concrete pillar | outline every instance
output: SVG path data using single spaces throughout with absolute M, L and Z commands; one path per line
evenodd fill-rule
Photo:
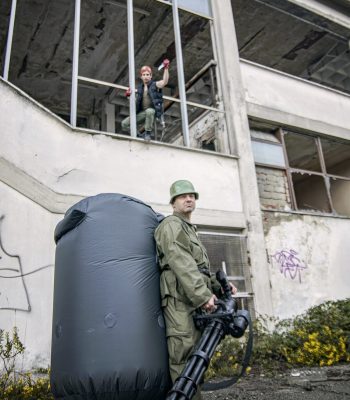
M 115 133 L 116 131 L 115 116 L 115 105 L 104 100 L 102 114 L 103 112 L 102 121 L 102 130 L 108 132 Z
M 88 129 L 96 130 L 100 130 L 100 121 L 96 114 L 92 114 L 88 117 L 87 124 Z
M 251 144 L 244 88 L 241 75 L 239 59 L 239 54 L 231 4 L 230 0 L 213 0 L 212 5 L 214 20 L 214 27 L 221 78 L 223 85 L 223 97 L 227 118 L 229 141 L 231 153 L 239 156 L 239 170 L 242 199 L 247 227 L 245 231 L 248 238 L 248 247 L 252 276 L 252 282 L 255 299 L 255 309 L 260 314 L 273 315 L 270 283 L 262 220 L 255 167 Z

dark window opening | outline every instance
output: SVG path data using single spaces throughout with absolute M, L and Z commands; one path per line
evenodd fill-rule
M 339 179 L 331 178 L 330 181 L 330 190 L 334 208 L 337 213 L 341 215 L 345 215 L 350 217 L 350 181 L 347 181 Z
M 287 169 L 287 175 L 291 177 L 290 186 L 294 207 L 295 209 L 304 210 L 317 211 L 345 216 L 350 216 L 350 209 L 348 203 L 350 176 L 350 145 L 344 141 L 338 141 L 309 135 L 299 134 L 292 132 L 286 132 L 281 129 L 281 134 L 288 159 L 289 165 Z
M 321 167 L 315 138 L 313 137 L 286 132 L 284 138 L 285 143 L 289 164 L 290 167 L 300 169 L 321 172 Z
M 260 203 L 263 208 L 282 209 L 287 210 L 288 208 L 303 211 L 318 212 L 350 217 L 350 165 L 350 141 L 321 137 L 311 133 L 307 134 L 285 130 L 276 126 L 261 127 L 258 121 L 253 121 L 253 126 L 251 131 L 253 152 L 256 166 Z M 285 159 L 285 164 L 276 162 L 277 153 L 271 151 L 273 147 L 278 148 L 276 137 L 280 141 Z M 283 185 L 278 173 L 284 173 L 285 185 Z
M 328 200 L 326 188 L 324 178 L 323 176 L 313 175 L 298 173 L 292 173 L 292 179 L 297 205 L 298 209 L 303 210 L 308 210 L 319 211 L 329 213 L 331 212 L 331 208 Z
M 132 38 L 134 45 L 135 83 L 138 88 L 140 67 L 147 65 L 153 69 L 153 79 L 157 81 L 163 79 L 164 69 L 159 69 L 165 57 L 170 60 L 170 79 L 163 90 L 164 100 L 164 116 L 154 124 L 154 139 L 163 142 L 188 145 L 192 141 L 195 147 L 221 151 L 213 138 L 197 140 L 192 137 L 188 138 L 189 125 L 193 126 L 210 111 L 215 113 L 219 112 L 217 66 L 214 56 L 212 37 L 212 19 L 209 1 L 179 1 L 178 12 L 180 29 L 175 28 L 172 2 L 133 0 L 133 25 L 129 30 L 128 21 L 128 2 L 124 0 L 81 0 L 80 12 L 79 60 L 76 64 L 73 59 L 73 37 L 76 26 L 74 2 L 49 2 L 39 1 L 18 2 L 15 21 L 9 72 L 9 81 L 23 90 L 57 115 L 71 115 L 71 124 L 80 127 L 107 132 L 130 135 L 128 124 L 125 120 L 130 114 L 130 101 L 125 95 L 125 91 L 130 85 L 129 66 Z M 0 12 L 0 45 L 2 69 L 5 56 L 6 40 L 10 16 L 11 1 L 6 0 Z M 181 35 L 181 49 L 183 61 L 183 72 L 176 67 L 179 49 L 174 39 Z M 226 124 L 220 123 L 214 133 L 221 135 L 226 132 Z M 188 124 L 183 125 L 182 116 L 186 109 L 190 111 Z M 75 92 L 75 74 L 72 81 L 72 69 L 78 70 L 78 88 Z M 180 88 L 184 85 L 187 103 L 183 106 L 185 99 L 180 97 Z M 144 122 L 137 127 L 140 133 L 144 130 Z M 178 140 L 179 136 L 186 136 L 186 140 Z
M 322 148 L 323 156 L 325 161 L 325 165 L 327 173 L 331 175 L 335 175 L 347 177 L 350 177 L 350 145 L 344 143 L 331 141 L 323 139 L 321 139 Z

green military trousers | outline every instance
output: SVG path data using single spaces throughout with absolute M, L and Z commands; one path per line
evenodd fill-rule
M 169 357 L 169 365 L 171 378 L 173 383 L 182 372 L 186 364 L 188 358 L 192 352 L 194 347 L 201 337 L 200 331 L 195 328 L 193 317 L 194 309 L 186 304 L 173 297 L 167 297 L 162 301 L 164 315 L 166 324 L 167 342 Z M 199 388 L 193 399 L 196 400 L 202 399 Z
M 155 113 L 155 109 L 150 107 L 145 110 L 140 112 L 136 114 L 136 122 L 138 127 L 142 125 L 144 123 L 145 132 L 146 131 L 152 131 L 154 123 Z M 129 131 L 130 127 L 130 117 L 126 117 L 121 123 L 123 132 L 124 131 Z

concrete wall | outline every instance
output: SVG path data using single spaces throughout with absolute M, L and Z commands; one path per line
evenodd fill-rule
M 49 363 L 51 332 L 53 274 L 55 248 L 53 238 L 54 228 L 68 207 L 83 197 L 104 192 L 120 192 L 136 197 L 150 204 L 158 211 L 170 213 L 168 187 L 175 179 L 186 178 L 192 180 L 200 194 L 194 222 L 210 227 L 244 228 L 245 224 L 236 157 L 153 143 L 148 144 L 142 140 L 114 135 L 93 134 L 82 131 L 74 131 L 66 124 L 9 84 L 0 80 L 0 133 L 0 314 L 1 328 L 9 330 L 15 325 L 19 327 L 19 334 L 26 347 L 25 358 L 21 360 L 20 367 L 26 368 L 42 366 L 46 367 Z
M 245 89 L 245 95 L 249 116 L 264 119 L 286 125 L 329 135 L 350 139 L 350 99 L 349 95 L 295 77 L 246 61 L 241 61 L 241 68 Z
M 232 39 L 233 28 L 221 31 L 216 27 L 223 74 L 223 81 L 227 82 L 224 92 L 231 152 L 240 154 L 240 161 L 236 157 L 154 143 L 148 144 L 141 140 L 118 135 L 93 134 L 82 130 L 72 130 L 69 126 L 10 85 L 0 80 L 0 214 L 0 271 L 0 311 L 1 327 L 7 329 L 17 324 L 27 349 L 22 367 L 45 366 L 49 363 L 54 253 L 53 232 L 55 226 L 69 206 L 83 197 L 103 192 L 116 192 L 129 194 L 149 203 L 158 211 L 169 213 L 168 185 L 176 179 L 187 178 L 193 181 L 200 195 L 194 222 L 209 227 L 240 228 L 247 234 L 257 313 L 272 313 L 276 316 L 287 317 L 300 313 L 310 306 L 325 300 L 349 296 L 349 277 L 348 270 L 349 248 L 345 242 L 350 223 L 346 219 L 268 212 L 260 213 L 256 178 L 250 142 L 247 115 L 308 130 L 349 139 L 350 119 L 349 115 L 350 97 L 244 61 L 238 63 L 238 49 L 226 48 Z M 257 175 L 264 207 L 288 208 L 290 201 L 284 176 L 278 171 L 272 174 L 261 168 Z M 229 6 L 229 0 L 224 1 L 214 10 L 224 22 L 221 27 L 232 25 L 233 17 L 225 12 Z M 26 276 L 14 278 L 21 271 Z M 265 246 L 268 252 L 269 264 L 266 260 Z M 262 225 L 264 220 L 265 239 Z
M 273 301 L 274 315 L 283 318 L 288 318 L 301 313 L 310 307 L 328 300 L 342 299 L 350 297 L 350 283 L 349 266 L 350 248 L 348 244 L 348 234 L 350 227 L 350 221 L 345 219 L 318 216 L 275 213 L 265 212 L 264 217 L 265 236 L 267 251 L 269 258 L 269 276 Z
M 239 52 L 230 0 L 212 1 L 212 8 L 214 20 L 214 35 L 216 39 L 216 48 L 220 77 L 222 84 L 222 96 L 227 117 L 228 143 L 231 154 L 239 154 L 239 173 L 244 212 L 247 223 L 247 228 L 244 232 L 247 236 L 247 244 L 251 269 L 251 279 L 256 301 L 255 303 L 257 311 L 266 314 L 272 314 L 272 306 L 270 293 L 266 276 L 267 267 L 262 220 L 259 201 L 258 190 L 247 112 L 245 97 L 245 89 L 239 61 Z
M 350 254 L 350 249 L 347 243 L 346 235 L 350 228 L 350 220 L 345 218 L 322 215 L 305 215 L 291 211 L 290 197 L 285 172 L 271 168 L 256 166 L 261 206 L 264 208 L 263 217 L 266 251 L 269 260 L 268 271 L 273 308 L 272 314 L 280 319 L 290 318 L 303 312 L 310 307 L 328 300 L 350 298 L 350 279 L 348 271 L 348 261 Z M 312 204 L 320 198 L 315 195 L 315 188 L 310 189 L 310 182 L 303 193 L 304 198 L 308 192 L 312 196 L 316 196 Z M 343 205 L 349 197 L 348 192 L 342 193 Z M 328 200 L 324 199 L 320 205 L 320 209 L 326 206 Z
M 24 358 L 20 359 L 19 366 L 24 368 L 35 367 L 47 367 L 50 363 L 51 328 L 54 260 L 54 252 L 55 248 L 53 238 L 54 227 L 61 217 L 57 214 L 52 214 L 37 204 L 6 185 L 0 182 L 0 273 L 0 328 L 10 330 L 14 325 L 19 328 L 20 337 L 26 348 Z M 21 278 L 20 274 L 28 274 Z
M 204 210 L 223 212 L 225 216 L 236 216 L 241 220 L 237 222 L 242 227 L 242 206 L 236 157 L 214 153 L 187 149 L 153 142 L 149 144 L 140 139 L 132 139 L 127 136 L 118 135 L 90 134 L 80 130 L 75 131 L 44 109 L 38 106 L 30 99 L 1 81 L 0 89 L 3 100 L 0 106 L 1 117 L 0 157 L 17 169 L 22 171 L 56 193 L 86 196 L 104 192 L 116 192 L 129 194 L 160 208 L 166 212 L 170 212 L 169 199 L 169 184 L 177 179 L 186 178 L 192 180 L 200 194 L 198 207 Z M 232 224 L 237 225 L 230 219 L 227 224 Z M 208 225 L 204 220 L 196 221 Z M 218 203 L 217 193 L 221 193 Z
M 288 185 L 285 171 L 281 170 L 264 167 L 257 166 L 256 169 L 259 192 L 260 202 L 263 208 L 282 210 L 290 210 L 291 206 L 291 203 Z

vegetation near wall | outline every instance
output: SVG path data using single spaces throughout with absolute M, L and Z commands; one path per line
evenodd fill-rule
M 275 329 L 269 333 L 264 327 L 266 321 L 262 319 L 256 322 L 254 333 L 255 340 L 250 370 L 259 373 L 273 373 L 278 370 L 294 367 L 329 366 L 340 363 L 350 361 L 350 299 L 333 302 L 327 302 L 310 309 L 304 314 L 289 320 L 275 321 Z M 0 330 L 0 358 L 2 362 L 0 380 L 0 386 L 1 400 L 53 400 L 49 382 L 49 369 L 22 373 L 16 370 L 16 362 L 24 353 L 25 349 L 18 335 L 17 329 L 15 327 L 11 333 Z M 237 340 L 228 336 L 217 348 L 209 367 L 206 377 L 211 378 L 223 376 L 231 376 L 239 372 L 245 349 L 245 340 Z
M 53 400 L 53 397 L 51 393 L 49 379 L 49 369 L 43 370 L 42 369 L 30 372 L 20 372 L 16 371 L 16 362 L 24 352 L 25 348 L 20 339 L 18 333 L 16 326 L 11 333 L 0 330 L 0 357 L 2 364 L 0 367 L 0 395 L 0 400 Z

